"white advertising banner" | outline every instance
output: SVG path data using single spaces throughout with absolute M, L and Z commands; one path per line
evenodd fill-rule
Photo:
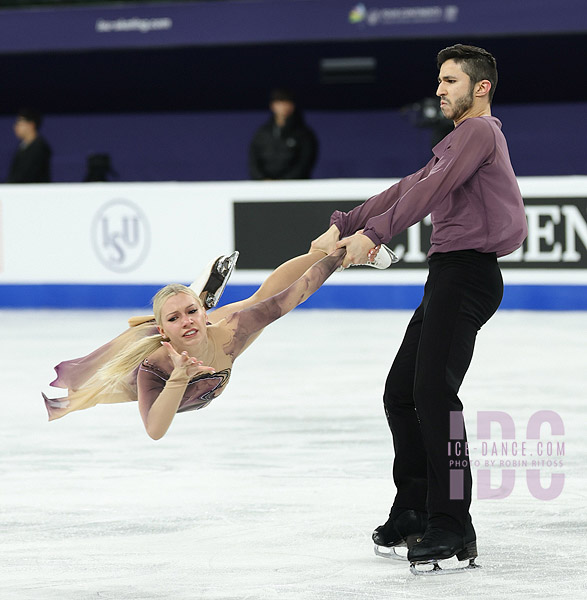
M 228 196 L 222 197 L 213 185 L 167 184 L 97 184 L 5 186 L 0 191 L 2 221 L 0 282 L 22 283 L 154 283 L 190 279 L 200 266 L 233 246 L 232 221 L 232 205 Z

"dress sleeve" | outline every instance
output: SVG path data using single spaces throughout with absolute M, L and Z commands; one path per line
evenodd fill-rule
M 235 313 L 228 318 L 227 324 L 234 332 L 230 346 L 224 350 L 235 359 L 245 347 L 250 337 L 259 332 L 268 325 L 288 313 L 318 290 L 325 281 L 342 263 L 346 253 L 344 249 L 339 249 L 317 262 L 285 290 L 252 306 Z
M 140 413 L 148 413 L 151 407 L 165 386 L 166 381 L 163 377 L 159 376 L 149 369 L 145 369 L 142 364 L 139 368 L 137 375 L 137 393 Z

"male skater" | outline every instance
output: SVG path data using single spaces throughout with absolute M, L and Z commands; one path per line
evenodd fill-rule
M 458 44 L 438 53 L 439 75 L 437 93 L 444 116 L 454 121 L 455 129 L 433 148 L 433 158 L 425 167 L 347 213 L 334 212 L 330 229 L 315 242 L 347 249 L 344 265 L 364 263 L 374 252 L 373 246 L 389 242 L 392 237 L 431 214 L 433 227 L 428 261 L 429 272 L 422 302 L 415 311 L 387 379 L 384 395 L 385 410 L 393 438 L 395 453 L 393 475 L 397 490 L 388 521 L 374 531 L 375 544 L 388 547 L 409 544 L 408 560 L 413 564 L 430 563 L 457 555 L 460 561 L 477 557 L 476 538 L 469 512 L 472 485 L 470 467 L 450 468 L 457 442 L 463 448 L 466 438 L 458 391 L 471 361 L 476 334 L 498 308 L 502 298 L 503 284 L 497 259 L 519 248 L 528 233 L 523 204 L 499 120 L 491 116 L 491 101 L 498 81 L 495 57 L 480 48 Z

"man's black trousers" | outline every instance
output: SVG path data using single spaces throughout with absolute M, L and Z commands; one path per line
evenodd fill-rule
M 408 508 L 428 512 L 430 524 L 463 535 L 465 523 L 468 518 L 472 485 L 470 465 L 464 451 L 466 435 L 462 418 L 462 404 L 457 394 L 471 361 L 477 332 L 497 310 L 503 296 L 503 282 L 495 254 L 485 254 L 472 250 L 432 254 L 429 260 L 429 273 L 422 302 L 412 317 L 387 379 L 384 396 L 386 414 L 393 437 L 395 454 L 393 474 L 398 493 L 393 504 L 394 509 Z M 468 466 L 463 468 L 465 458 Z

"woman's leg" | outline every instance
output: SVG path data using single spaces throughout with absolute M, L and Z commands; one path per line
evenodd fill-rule
M 302 276 L 311 266 L 326 256 L 327 252 L 317 249 L 311 249 L 308 253 L 294 258 L 282 264 L 271 273 L 255 293 L 247 299 L 230 304 L 219 308 L 210 314 L 210 321 L 215 322 L 233 313 L 271 297 L 286 289 L 294 282 Z
M 284 290 L 303 275 L 311 266 L 326 256 L 325 252 L 318 250 L 312 250 L 306 254 L 293 258 L 279 266 L 276 270 L 271 273 L 257 291 L 250 297 L 256 302 L 264 300 Z

